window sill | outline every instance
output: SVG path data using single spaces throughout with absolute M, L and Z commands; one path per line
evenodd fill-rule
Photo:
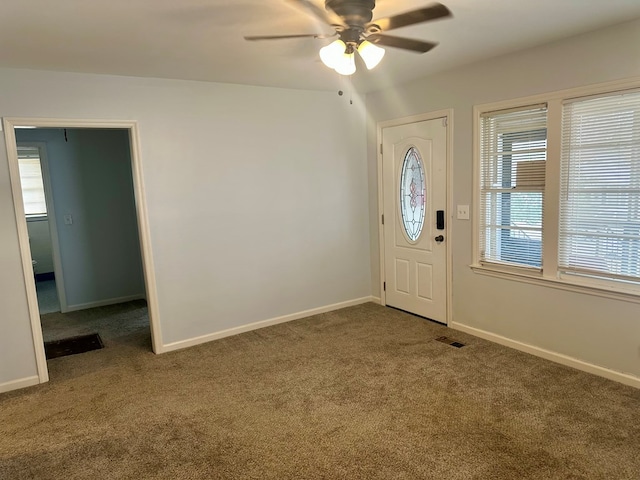
M 499 278 L 568 291 L 640 304 L 640 289 L 636 290 L 626 290 L 607 285 L 588 285 L 563 279 L 545 277 L 539 272 L 528 271 L 525 269 L 513 269 L 474 264 L 469 266 L 474 273 Z

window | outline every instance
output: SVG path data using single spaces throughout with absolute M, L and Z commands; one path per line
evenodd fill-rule
M 411 147 L 406 154 L 404 160 L 401 173 L 400 196 L 400 203 L 403 226 L 408 237 L 413 242 L 417 241 L 423 228 L 425 216 L 425 200 L 426 196 L 425 189 L 426 185 L 425 180 L 423 163 L 418 151 L 415 147 Z
M 492 112 L 481 115 L 480 147 L 481 175 L 480 200 L 480 261 L 484 263 L 501 263 L 540 269 L 542 265 L 542 223 L 544 180 L 546 152 L 546 105 L 520 110 Z
M 474 157 L 476 214 L 474 223 L 475 245 L 473 268 L 477 272 L 545 283 L 550 282 L 563 288 L 608 291 L 602 295 L 634 295 L 634 301 L 640 301 L 640 88 L 640 82 L 627 82 L 629 90 L 606 91 L 604 87 L 585 88 L 537 96 L 528 102 L 522 100 L 475 107 L 476 152 Z
M 640 92 L 567 102 L 563 109 L 561 194 L 560 209 L 559 268 L 561 273 L 635 281 L 640 281 Z
M 28 147 L 18 146 L 18 160 L 24 207 L 26 216 L 43 216 L 47 214 L 42 173 L 40 161 L 40 155 L 38 147 Z

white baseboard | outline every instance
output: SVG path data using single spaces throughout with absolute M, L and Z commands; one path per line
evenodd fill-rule
M 35 375 L 36 376 L 28 377 L 3 383 L 0 384 L 0 393 L 2 393 L 32 386 L 40 383 L 39 376 Z
M 144 299 L 146 295 L 142 294 L 135 295 L 122 297 L 113 298 L 94 302 L 82 303 L 84 304 L 67 305 L 67 307 L 63 313 L 105 306 L 136 300 Z
M 312 309 L 294 313 L 270 319 L 260 321 L 224 330 L 201 336 L 185 340 L 164 344 L 160 353 L 169 352 L 197 345 L 230 336 L 262 328 L 299 319 L 344 308 L 370 302 L 376 302 L 374 297 L 368 296 Z
M 381 298 L 379 297 L 372 296 L 369 301 L 380 305 L 381 303 Z
M 636 388 L 640 388 L 640 378 L 633 375 L 620 372 L 593 364 L 559 353 L 548 350 L 518 341 L 499 335 L 479 329 L 455 322 L 451 322 L 450 327 L 457 330 L 521 351 L 564 365 L 628 385 Z

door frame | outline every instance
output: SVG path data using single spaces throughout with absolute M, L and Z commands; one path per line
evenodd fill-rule
M 163 353 L 163 347 L 160 323 L 156 282 L 151 243 L 140 150 L 139 132 L 137 122 L 129 120 L 119 121 L 112 120 L 4 117 L 3 123 L 14 207 L 25 286 L 39 382 L 44 384 L 49 378 L 32 265 L 26 218 L 24 209 L 19 171 L 15 126 L 29 126 L 39 128 L 124 129 L 129 132 L 130 152 L 134 194 L 137 220 L 150 324 L 153 353 Z
M 60 247 L 52 191 L 48 159 L 47 147 L 45 142 L 30 142 L 18 142 L 17 144 L 24 146 L 38 148 L 40 157 L 40 162 L 42 174 L 48 222 L 51 240 L 53 265 L 54 265 L 54 276 L 56 280 L 56 289 L 62 314 L 67 311 L 66 294 L 64 287 L 64 274 L 60 254 Z
M 378 213 L 377 220 L 378 228 L 380 276 L 379 281 L 380 301 L 381 305 L 386 306 L 386 293 L 384 288 L 385 276 L 385 250 L 384 227 L 382 223 L 382 213 L 384 209 L 383 172 L 383 155 L 382 151 L 383 129 L 442 118 L 446 123 L 446 185 L 446 205 L 447 211 L 444 234 L 446 239 L 445 245 L 446 265 L 446 325 L 450 325 L 452 321 L 452 260 L 451 223 L 453 219 L 452 180 L 453 137 L 453 109 L 444 109 L 436 111 L 394 119 L 377 123 L 377 165 L 378 187 Z

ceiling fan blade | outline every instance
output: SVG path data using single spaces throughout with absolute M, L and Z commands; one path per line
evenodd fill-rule
M 346 27 L 341 17 L 336 14 L 332 11 L 328 11 L 318 6 L 314 3 L 308 0 L 288 0 L 289 2 L 299 6 L 304 9 L 309 13 L 325 23 L 332 26 L 339 26 Z
M 386 35 L 378 34 L 373 34 L 366 37 L 367 40 L 374 44 L 414 51 L 420 53 L 425 53 L 438 45 L 438 43 L 424 41 L 407 38 Z
M 281 35 L 270 35 L 248 36 L 244 36 L 244 39 L 249 41 L 270 40 L 288 39 L 297 38 L 315 38 L 320 39 L 333 37 L 338 34 L 303 34 Z
M 429 21 L 441 18 L 448 17 L 452 15 L 447 7 L 438 3 L 433 4 L 424 8 L 385 18 L 377 19 L 370 23 L 367 27 L 371 26 L 375 26 L 379 27 L 380 31 L 388 31 L 393 29 Z

